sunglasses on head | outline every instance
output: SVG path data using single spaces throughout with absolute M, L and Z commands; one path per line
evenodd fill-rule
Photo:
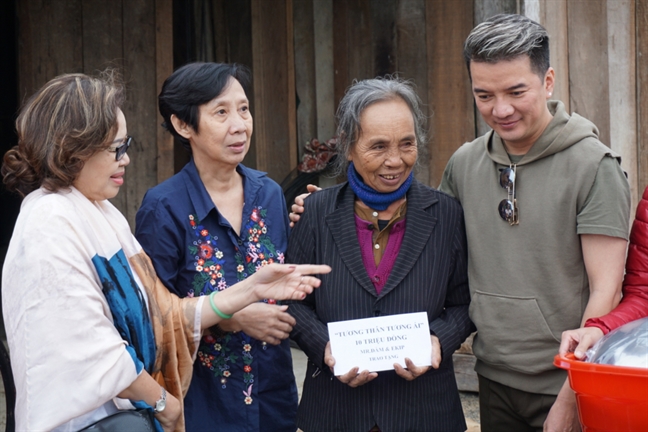
M 116 161 L 117 161 L 121 160 L 128 150 L 133 140 L 133 136 L 127 136 L 121 143 L 121 144 L 115 147 L 111 147 L 107 150 L 115 153 L 115 157 Z
M 517 204 L 515 191 L 516 171 L 516 165 L 512 164 L 508 168 L 500 169 L 499 183 L 501 187 L 507 190 L 507 198 L 502 200 L 499 204 L 498 211 L 503 220 L 507 222 L 512 226 L 519 223 L 518 209 Z

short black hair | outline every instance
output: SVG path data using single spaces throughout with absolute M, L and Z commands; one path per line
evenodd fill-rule
M 227 86 L 230 79 L 234 78 L 240 83 L 247 96 L 251 82 L 249 68 L 239 64 L 194 62 L 181 67 L 165 80 L 158 98 L 159 109 L 164 121 L 161 125 L 181 141 L 184 147 L 191 151 L 188 140 L 181 136 L 175 129 L 171 121 L 172 115 L 191 126 L 198 133 L 199 115 L 199 107 L 209 102 L 220 95 Z

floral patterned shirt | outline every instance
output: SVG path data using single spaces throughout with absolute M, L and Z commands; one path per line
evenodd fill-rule
M 240 236 L 217 210 L 201 180 L 192 159 L 178 174 L 148 191 L 136 218 L 136 237 L 152 260 L 159 277 L 168 289 L 181 297 L 206 295 L 216 290 L 223 290 L 252 274 L 262 266 L 275 262 L 283 263 L 288 234 L 288 219 L 285 201 L 280 187 L 264 173 L 239 165 L 236 170 L 244 179 L 244 205 Z M 224 332 L 215 327 L 203 333 L 194 368 L 192 383 L 185 398 L 186 430 L 191 431 L 211 430 L 244 431 L 295 431 L 295 417 L 297 405 L 297 394 L 288 340 L 277 346 L 267 345 L 241 332 Z

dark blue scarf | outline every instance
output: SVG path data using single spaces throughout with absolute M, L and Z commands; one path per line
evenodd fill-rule
M 382 211 L 387 209 L 392 203 L 404 197 L 411 185 L 413 178 L 412 172 L 401 186 L 395 191 L 388 193 L 381 193 L 366 185 L 355 169 L 352 161 L 348 168 L 347 175 L 349 184 L 355 195 L 359 198 L 368 206 L 373 209 Z

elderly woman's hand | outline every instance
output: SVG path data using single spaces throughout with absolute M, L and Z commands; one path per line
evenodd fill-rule
M 356 367 L 345 374 L 335 377 L 343 383 L 355 388 L 356 387 L 363 385 L 374 379 L 379 375 L 375 372 L 370 372 L 367 370 L 358 373 L 358 368 Z M 331 370 L 333 373 L 333 368 L 336 363 L 331 351 L 330 342 L 328 342 L 325 348 L 324 362 Z
M 290 224 L 290 228 L 294 227 L 295 223 L 299 221 L 301 215 L 304 211 L 304 201 L 310 194 L 322 190 L 318 186 L 310 184 L 307 187 L 308 193 L 301 194 L 295 198 L 294 203 L 291 207 L 291 213 L 289 214 Z
M 408 357 L 405 361 L 407 368 L 404 368 L 396 362 L 394 366 L 396 374 L 406 380 L 411 381 L 417 378 L 425 373 L 429 370 L 430 366 L 417 367 Z M 437 337 L 431 334 L 432 352 L 432 357 L 431 361 L 433 369 L 438 369 L 441 362 L 441 350 L 440 343 Z
M 296 322 L 294 318 L 286 312 L 288 307 L 287 305 L 275 305 L 262 302 L 256 302 L 235 313 L 231 319 L 221 321 L 218 326 L 225 331 L 242 331 L 253 338 L 274 345 L 278 345 L 283 340 L 289 337 L 291 331 Z

